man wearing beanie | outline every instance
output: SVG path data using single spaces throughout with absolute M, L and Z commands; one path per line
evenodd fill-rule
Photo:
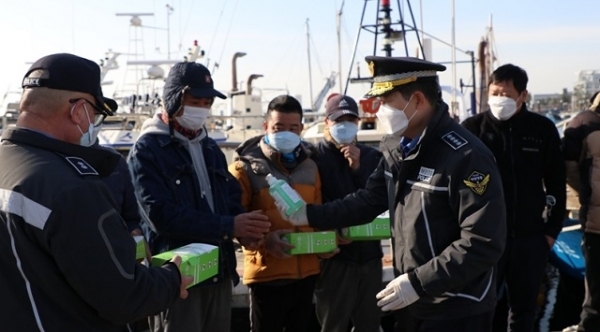
M 149 319 L 151 330 L 164 332 L 191 331 L 230 331 L 232 286 L 240 281 L 236 271 L 236 260 L 232 240 L 236 237 L 241 242 L 261 239 L 269 229 L 267 217 L 258 211 L 244 213 L 240 197 L 241 193 L 239 185 L 227 170 L 226 158 L 213 139 L 207 136 L 205 124 L 215 97 L 226 98 L 223 94 L 214 89 L 212 78 L 207 68 L 197 63 L 183 62 L 174 65 L 167 78 L 163 93 L 164 109 L 147 123 L 129 154 L 129 164 L 138 200 L 142 209 L 142 225 L 153 255 L 192 243 L 206 243 L 219 247 L 219 274 L 190 288 L 188 300 L 177 300 L 171 308 Z

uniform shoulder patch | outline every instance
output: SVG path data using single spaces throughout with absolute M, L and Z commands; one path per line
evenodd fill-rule
M 80 175 L 99 175 L 99 173 L 88 163 L 83 159 L 82 158 L 69 156 L 70 157 L 65 157 L 65 158 L 69 164 L 71 164 Z
M 469 143 L 468 142 L 468 141 L 453 131 L 452 131 L 445 134 L 441 137 L 443 141 L 455 150 L 457 150 Z
M 491 178 L 489 174 L 484 174 L 477 171 L 473 171 L 468 177 L 467 179 L 463 180 L 466 186 L 470 188 L 475 194 L 482 195 L 486 190 L 488 184 Z

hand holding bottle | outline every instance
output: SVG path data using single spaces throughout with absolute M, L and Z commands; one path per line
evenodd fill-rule
M 283 219 L 287 220 L 295 226 L 307 226 L 309 225 L 306 212 L 306 205 L 301 206 L 298 210 L 295 211 L 292 215 L 288 216 L 286 212 L 287 210 L 286 206 L 278 205 L 280 204 L 275 200 L 275 204 Z
M 308 221 L 306 215 L 306 203 L 296 191 L 290 187 L 288 183 L 282 180 L 276 178 L 271 174 L 267 174 L 266 179 L 269 185 L 269 193 L 273 198 L 278 209 L 283 218 L 288 221 L 297 226 L 301 226 L 308 225 Z

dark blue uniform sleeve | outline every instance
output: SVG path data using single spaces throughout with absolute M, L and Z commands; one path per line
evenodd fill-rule
M 118 324 L 125 324 L 166 309 L 179 297 L 180 275 L 177 268 L 172 263 L 160 268 L 148 268 L 135 261 L 135 242 L 127 230 L 121 217 L 108 202 L 110 195 L 106 187 L 88 183 L 84 185 L 57 193 L 54 204 L 58 209 L 53 210 L 43 231 L 42 239 L 45 243 L 58 267 L 69 283 L 81 298 L 97 311 L 101 317 Z
M 353 226 L 368 223 L 372 221 L 379 215 L 388 209 L 388 194 L 384 172 L 385 164 L 384 159 L 381 158 L 377 167 L 367 181 L 365 189 L 361 189 L 354 193 L 348 195 L 344 198 L 320 205 L 307 205 L 307 215 L 310 226 L 319 229 L 333 229 Z

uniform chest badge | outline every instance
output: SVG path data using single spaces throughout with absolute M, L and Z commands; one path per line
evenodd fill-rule
M 488 174 L 485 175 L 477 171 L 473 171 L 469 177 L 463 181 L 467 187 L 469 187 L 475 194 L 482 195 L 486 190 L 488 184 L 490 180 L 490 175 Z

